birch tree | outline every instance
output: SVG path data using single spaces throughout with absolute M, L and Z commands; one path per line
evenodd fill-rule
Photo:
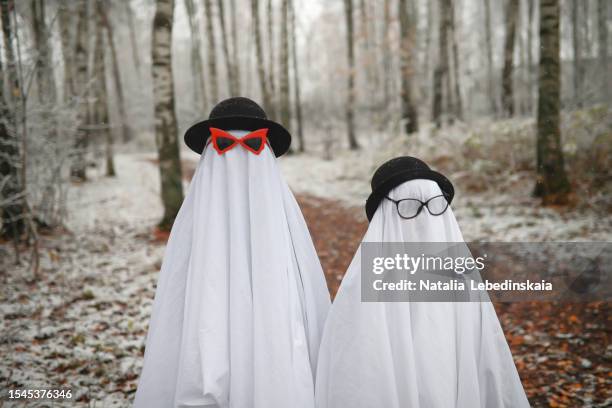
M 200 108 L 205 108 L 207 105 L 205 82 L 203 76 L 203 67 L 200 50 L 201 49 L 200 36 L 196 18 L 196 14 L 194 0 L 185 0 L 184 2 L 187 13 L 191 40 L 190 56 L 191 64 L 191 70 L 194 86 L 195 105 Z
M 182 203 L 183 195 L 178 138 L 178 132 L 175 109 L 173 72 L 172 74 L 172 33 L 174 6 L 174 0 L 156 0 L 156 10 L 153 25 L 152 48 L 152 70 L 154 105 L 155 133 L 159 164 L 161 187 L 161 196 L 164 208 L 164 215 L 159 224 L 160 229 L 169 230 L 172 225 Z
M 540 41 L 541 47 L 539 69 L 539 91 L 537 121 L 537 179 L 534 194 L 543 199 L 544 204 L 561 204 L 566 202 L 570 187 L 564 167 L 564 160 L 561 142 L 560 125 L 560 92 L 561 88 L 560 73 L 560 13 L 559 0 L 540 0 Z
M 492 109 L 493 113 L 497 113 L 498 109 L 497 104 L 496 89 L 494 77 L 493 45 L 493 36 L 491 24 L 491 11 L 490 0 L 483 0 L 484 4 L 484 32 L 487 73 L 487 92 L 490 105 Z
M 140 69 L 140 63 L 139 50 L 136 37 L 136 33 L 134 19 L 134 14 L 131 6 L 131 2 L 132 1 L 128 0 L 123 2 L 124 3 L 128 20 L 128 26 L 133 59 L 135 64 L 136 69 L 139 73 Z
M 608 50 L 608 34 L 607 21 L 609 2 L 608 0 L 599 0 L 598 5 L 598 36 L 599 38 L 598 43 L 599 50 L 598 50 L 601 69 L 601 78 L 602 84 L 601 89 L 604 101 L 610 101 L 612 94 L 612 82 L 609 75 L 608 69 L 609 65 Z
M 97 0 L 97 10 L 100 22 L 104 27 L 107 39 L 112 64 L 113 76 L 115 88 L 115 92 L 117 96 L 118 109 L 121 121 L 122 138 L 124 142 L 129 142 L 132 138 L 129 122 L 127 116 L 127 112 L 125 104 L 124 93 L 116 48 L 113 33 L 113 28 L 108 16 L 107 10 L 111 4 L 104 0 Z
M 418 131 L 418 119 L 417 110 L 413 103 L 412 90 L 413 85 L 412 80 L 415 73 L 415 69 L 411 62 L 416 59 L 412 51 L 415 41 L 415 29 L 413 19 L 409 14 L 408 7 L 408 0 L 398 0 L 398 11 L 400 22 L 400 36 L 401 46 L 400 50 L 401 90 L 401 117 L 405 133 L 408 134 Z
M 229 49 L 230 45 L 230 41 L 226 27 L 225 19 L 224 0 L 218 0 L 218 11 L 219 9 L 218 17 L 221 29 L 221 39 L 222 47 L 226 64 L 226 69 L 228 77 L 229 89 L 231 96 L 239 96 L 239 90 L 237 86 L 237 78 L 235 68 L 235 62 L 232 58 Z
M 74 60 L 76 66 L 75 81 L 75 92 L 80 95 L 78 119 L 80 124 L 76 134 L 76 138 L 74 146 L 74 156 L 71 166 L 71 177 L 77 181 L 85 181 L 87 177 L 86 174 L 86 153 L 88 144 L 87 133 L 87 116 L 88 112 L 86 100 L 88 93 L 88 40 L 88 10 L 87 3 L 83 2 L 78 11 L 78 19 Z
M 213 12 L 211 0 L 204 0 L 205 15 L 207 39 L 208 51 L 207 57 L 208 65 L 210 96 L 210 100 L 213 105 L 219 102 L 218 99 L 218 82 L 216 58 L 216 41 L 213 20 Z
M 436 68 L 434 72 L 433 85 L 433 94 L 432 119 L 438 128 L 442 126 L 443 93 L 443 87 L 444 81 L 448 81 L 448 65 L 449 61 L 448 42 L 448 31 L 450 24 L 450 0 L 439 0 L 440 22 L 439 20 L 438 51 L 438 59 Z M 447 99 L 450 95 L 450 87 L 447 85 Z
M 300 85 L 299 63 L 297 56 L 296 23 L 296 15 L 294 5 L 294 0 L 289 0 L 291 20 L 290 26 L 291 28 L 291 48 L 292 56 L 293 78 L 294 100 L 295 107 L 294 108 L 298 141 L 298 149 L 300 152 L 304 152 L 306 148 L 304 139 L 302 121 L 301 92 Z
M 279 105 L 280 121 L 282 125 L 289 127 L 290 124 L 291 107 L 289 97 L 289 58 L 288 9 L 288 0 L 282 0 L 281 9 L 281 17 L 280 21 L 281 29 L 281 37 L 279 57 L 279 66 L 280 70 L 279 77 L 279 85 L 280 107 Z
M 455 21 L 455 14 L 456 10 L 455 5 L 455 1 L 451 1 L 450 4 L 451 9 L 449 11 L 449 33 L 452 46 L 452 53 L 453 79 L 454 110 L 454 114 L 457 119 L 463 119 L 463 107 L 461 93 L 460 76 L 459 55 L 458 42 Z
M 105 145 L 106 176 L 112 177 L 116 175 L 115 170 L 113 152 L 113 136 L 109 126 L 109 119 L 108 96 L 106 81 L 105 46 L 104 35 L 104 31 L 108 31 L 104 22 L 104 10 L 100 10 L 101 2 L 98 2 L 98 22 L 96 30 L 96 39 L 94 51 L 94 77 L 95 81 L 92 91 L 95 98 L 93 110 L 93 122 L 98 130 L 98 134 Z
M 270 96 L 270 109 L 267 115 L 276 121 L 277 107 L 277 95 L 275 71 L 275 55 L 274 26 L 275 22 L 274 15 L 273 0 L 268 0 L 267 3 L 266 19 L 267 23 L 268 54 L 267 75 L 268 73 L 268 84 Z M 259 63 L 264 63 L 262 59 Z
M 580 18 L 580 12 L 579 8 L 580 2 L 586 0 L 572 0 L 572 8 L 571 12 L 572 18 L 572 35 L 573 57 L 573 80 L 574 100 L 579 107 L 581 105 L 582 93 L 582 74 L 581 45 Z
M 508 0 L 506 11 L 506 33 L 504 49 L 504 65 L 502 75 L 502 107 L 505 115 L 510 117 L 514 115 L 514 94 L 513 77 L 514 55 L 514 50 L 516 34 L 516 29 L 519 5 L 519 0 Z
M 263 53 L 262 42 L 261 29 L 258 0 L 251 0 L 251 15 L 253 19 L 253 23 L 252 27 L 255 44 L 256 62 L 258 78 L 263 101 L 264 109 L 268 115 L 272 111 L 271 103 L 271 99 L 264 62 L 265 61 Z
M 352 0 L 344 0 L 344 10 L 346 26 L 346 34 L 347 56 L 348 63 L 347 86 L 347 96 L 345 112 L 347 128 L 347 133 L 350 150 L 356 150 L 360 148 L 356 138 L 355 131 L 354 117 L 355 91 L 355 68 L 354 45 L 353 6 Z

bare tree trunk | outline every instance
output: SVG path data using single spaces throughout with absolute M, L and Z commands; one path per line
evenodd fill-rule
M 74 148 L 75 150 L 70 172 L 73 179 L 77 181 L 84 181 L 87 179 L 86 174 L 86 152 L 88 145 L 88 136 L 86 128 L 87 122 L 87 114 L 88 108 L 86 103 L 88 91 L 88 54 L 87 50 L 88 42 L 88 11 L 87 2 L 79 6 L 75 53 L 74 63 L 76 67 L 75 91 L 80 95 L 78 120 L 80 124 L 76 134 L 76 138 Z
M 609 0 L 599 0 L 598 5 L 598 17 L 599 57 L 601 68 L 601 79 L 602 83 L 601 90 L 603 97 L 603 101 L 609 103 L 612 97 L 612 81 L 610 80 L 609 69 L 608 46 L 608 36 L 607 21 Z
M 0 194 L 0 202 L 9 201 L 2 206 L 2 225 L 1 236 L 5 238 L 12 238 L 17 242 L 20 236 L 25 230 L 26 205 L 25 200 L 25 188 L 19 174 L 20 154 L 19 140 L 17 136 L 14 115 L 9 106 L 16 106 L 16 96 L 20 95 L 21 89 L 16 70 L 16 61 L 13 46 L 13 30 L 10 13 L 15 6 L 13 0 L 0 0 L 0 8 L 6 65 L 6 73 L 0 59 Z M 9 83 L 6 88 L 4 81 L 5 77 Z M 10 92 L 5 95 L 5 88 Z
M 101 23 L 105 29 L 109 48 L 111 53 L 111 57 L 115 89 L 117 96 L 118 108 L 121 119 L 122 139 L 125 142 L 129 142 L 132 138 L 131 132 L 128 121 L 123 89 L 118 60 L 113 34 L 113 29 L 108 17 L 107 9 L 111 4 L 103 0 L 97 0 L 97 9 Z
M 280 30 L 279 73 L 279 109 L 280 123 L 290 129 L 291 121 L 291 111 L 289 81 L 289 40 L 288 23 L 289 25 L 288 13 L 289 9 L 288 0 L 282 0 L 281 6 L 280 25 Z
M 453 89 L 455 102 L 454 105 L 454 113 L 456 118 L 463 121 L 463 108 L 461 94 L 459 61 L 458 53 L 459 55 L 457 36 L 455 25 L 455 1 L 451 1 L 450 4 L 451 9 L 449 10 L 450 20 L 449 28 L 452 45 L 452 55 L 453 69 L 454 85 Z
M 383 60 L 386 61 L 383 70 L 383 99 L 385 102 L 391 100 L 392 84 L 392 72 L 390 60 L 392 59 L 391 44 L 391 0 L 385 0 L 383 5 L 384 9 L 383 20 L 383 39 L 384 37 L 383 46 Z M 381 126 L 390 120 L 389 109 L 384 109 L 381 122 Z
M 195 87 L 194 91 L 195 105 L 201 108 L 205 109 L 208 105 L 204 78 L 203 67 L 200 51 L 200 36 L 198 26 L 196 20 L 196 16 L 194 0 L 185 0 L 185 6 L 188 16 L 191 40 L 191 52 L 190 56 L 191 60 L 191 72 Z
M 400 39 L 401 43 L 400 58 L 401 84 L 401 100 L 402 104 L 401 113 L 402 122 L 404 123 L 404 130 L 407 135 L 418 131 L 418 114 L 412 98 L 412 80 L 415 73 L 415 69 L 411 62 L 416 59 L 412 50 L 415 44 L 415 25 L 413 19 L 409 14 L 407 0 L 399 0 L 398 5 L 398 11 L 400 23 Z
M 541 48 L 539 78 L 539 91 L 537 129 L 537 180 L 534 195 L 543 198 L 543 204 L 561 204 L 566 202 L 570 187 L 564 167 L 564 160 L 561 142 L 560 127 L 560 32 L 559 28 L 560 16 L 559 0 L 540 0 L 540 36 Z
M 139 72 L 140 70 L 140 59 L 138 51 L 139 50 L 136 38 L 133 11 L 131 7 L 130 0 L 124 2 L 125 6 L 128 20 L 128 26 L 130 37 L 132 52 L 133 59 L 136 67 L 136 71 Z
M 353 12 L 353 7 L 352 0 L 344 0 L 344 6 L 346 26 L 346 36 L 348 65 L 349 71 L 347 77 L 347 83 L 348 87 L 347 92 L 346 113 L 347 133 L 350 150 L 355 150 L 359 149 L 359 145 L 357 141 L 355 133 L 354 114 L 355 84 L 355 69 L 354 46 Z
M 485 44 L 487 60 L 487 72 L 488 94 L 491 107 L 494 114 L 498 113 L 498 108 L 494 76 L 493 57 L 492 31 L 491 22 L 491 13 L 490 0 L 484 0 L 484 22 Z
M 105 46 L 104 41 L 104 30 L 108 31 L 105 14 L 104 6 L 101 1 L 98 1 L 98 19 L 94 57 L 94 70 L 95 86 L 93 90 L 95 100 L 93 110 L 93 119 L 92 123 L 99 129 L 98 135 L 105 144 L 106 176 L 113 177 L 116 175 L 115 170 L 113 152 L 113 136 L 109 126 L 109 119 L 108 96 L 106 81 Z
M 513 77 L 514 55 L 514 49 L 516 34 L 516 27 L 519 5 L 518 0 L 508 0 L 506 12 L 506 34 L 504 50 L 504 65 L 502 75 L 502 105 L 504 114 L 510 117 L 514 116 L 514 92 Z
M 273 0 L 267 0 L 267 24 L 268 46 L 268 59 L 269 63 L 268 67 L 268 82 L 270 97 L 270 111 L 268 114 L 270 118 L 275 119 L 277 114 L 278 107 L 277 106 L 276 84 L 275 73 L 275 65 L 274 63 L 275 59 L 274 24 L 274 17 Z
M 164 215 L 159 224 L 160 229 L 170 229 L 179 210 L 183 199 L 183 194 L 178 139 L 178 132 L 175 109 L 174 90 L 174 84 L 172 70 L 172 31 L 174 7 L 174 0 L 156 0 L 156 11 L 153 23 L 152 54 L 152 68 L 156 146 L 157 144 L 161 184 L 161 196 L 164 207 Z
M 228 79 L 229 89 L 231 96 L 239 96 L 237 85 L 236 75 L 235 70 L 235 62 L 231 58 L 229 50 L 229 42 L 230 40 L 227 33 L 225 21 L 225 14 L 223 5 L 224 1 L 222 0 L 218 0 L 218 7 L 219 11 L 218 16 L 220 24 L 222 37 L 221 41 L 226 64 L 226 68 Z
M 573 75 L 574 97 L 574 101 L 579 108 L 581 106 L 582 98 L 582 68 L 581 55 L 580 51 L 581 47 L 580 29 L 579 2 L 585 0 L 572 0 L 572 34 L 573 56 Z
M 69 101 L 75 94 L 74 77 L 72 68 L 74 63 L 73 60 L 73 54 L 71 26 L 74 20 L 70 9 L 67 4 L 60 4 L 58 7 L 58 13 L 60 32 L 60 37 L 63 59 L 63 65 L 64 75 L 63 98 L 64 102 Z
M 299 63 L 297 57 L 296 23 L 295 14 L 294 0 L 290 0 L 291 26 L 291 46 L 293 66 L 293 76 L 294 98 L 295 107 L 294 107 L 296 122 L 298 141 L 298 149 L 301 153 L 305 151 L 305 144 L 303 132 L 300 86 Z
M 535 17 L 536 0 L 527 0 L 527 52 L 526 50 L 527 58 L 526 80 L 527 96 L 527 112 L 531 115 L 533 111 L 533 100 L 532 96 L 533 82 L 533 77 L 532 70 L 534 69 L 533 64 L 533 34 L 534 26 L 533 22 Z
M 255 43 L 256 58 L 256 62 L 264 108 L 268 116 L 271 109 L 271 102 L 264 62 L 265 61 L 263 53 L 261 35 L 260 26 L 259 5 L 258 0 L 251 0 L 251 13 L 253 20 L 253 27 Z
M 439 53 L 437 65 L 434 73 L 433 84 L 433 95 L 432 118 L 438 128 L 442 125 L 443 84 L 448 78 L 448 64 L 449 60 L 448 43 L 448 30 L 450 23 L 450 0 L 439 0 L 440 21 L 439 22 Z M 451 94 L 447 92 L 447 100 Z
M 204 0 L 205 9 L 206 25 L 208 48 L 208 58 L 210 91 L 211 103 L 214 104 L 218 103 L 218 81 L 216 59 L 216 41 L 213 23 L 213 12 L 211 0 Z
M 31 4 L 32 14 L 32 28 L 34 36 L 34 40 L 35 48 L 38 52 L 36 64 L 36 68 L 38 92 L 39 101 L 43 104 L 55 103 L 56 99 L 56 92 L 52 66 L 53 66 L 50 56 L 50 46 L 49 42 L 51 37 L 46 27 L 45 16 L 45 4 L 44 0 L 32 0 Z
M 236 0 L 231 0 L 230 3 L 231 26 L 232 50 L 234 66 L 235 74 L 234 72 L 236 82 L 237 94 L 241 94 L 241 75 L 240 68 L 241 62 L 239 58 L 238 45 L 238 33 L 236 11 Z

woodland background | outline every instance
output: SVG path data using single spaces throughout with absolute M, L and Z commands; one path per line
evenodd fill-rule
M 458 192 L 452 205 L 466 240 L 499 241 L 612 241 L 612 133 L 610 40 L 612 4 L 609 0 L 133 0 L 0 0 L 2 35 L 0 59 L 0 317 L 0 390 L 39 385 L 74 387 L 83 406 L 129 406 L 139 373 L 150 309 L 167 233 L 181 204 L 198 157 L 183 146 L 182 135 L 189 125 L 204 118 L 217 102 L 232 95 L 247 96 L 259 102 L 271 118 L 285 125 L 293 134 L 292 152 L 279 160 L 284 174 L 300 203 L 323 264 L 332 298 L 365 230 L 364 204 L 372 171 L 386 159 L 403 154 L 420 157 L 452 180 Z M 612 400 L 609 302 L 577 304 L 523 303 L 495 305 L 530 400 L 533 406 L 608 406 Z

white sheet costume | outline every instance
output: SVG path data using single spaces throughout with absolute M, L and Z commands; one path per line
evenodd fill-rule
M 509 349 L 492 304 L 488 302 L 429 302 L 361 303 L 361 266 L 359 249 L 348 269 L 328 316 L 320 349 L 316 385 L 317 408 L 492 408 L 505 407 L 520 408 L 529 406 Z M 393 203 L 385 198 L 373 217 L 363 242 L 463 242 L 463 238 L 450 206 L 441 216 L 432 216 L 425 208 L 415 219 L 405 220 L 400 218 Z M 424 201 L 442 193 L 437 183 L 430 180 L 417 179 L 405 182 L 394 188 L 389 194 L 392 199 L 415 198 Z
M 280 174 L 274 155 L 267 145 L 259 156 L 239 146 L 220 155 L 209 144 L 202 155 L 187 195 L 173 226 L 159 277 L 146 344 L 144 363 L 134 404 L 138 408 L 202 407 L 265 408 L 314 408 L 314 377 L 322 328 L 329 306 L 329 296 L 322 270 L 301 212 L 294 197 Z M 235 136 L 246 135 L 245 131 L 229 131 Z

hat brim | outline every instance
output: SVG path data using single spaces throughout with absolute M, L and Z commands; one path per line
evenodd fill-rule
M 273 151 L 276 157 L 280 157 L 288 151 L 291 143 L 291 135 L 282 125 L 267 119 L 239 116 L 230 116 L 205 120 L 192 125 L 186 132 L 184 136 L 184 140 L 187 146 L 196 153 L 201 154 L 210 135 L 210 126 L 228 131 L 231 130 L 245 130 L 252 131 L 264 128 L 268 128 L 268 140 Z
M 411 170 L 396 173 L 383 182 L 376 190 L 371 193 L 366 202 L 365 208 L 368 221 L 371 221 L 382 199 L 393 189 L 404 182 L 416 179 L 428 179 L 436 182 L 442 191 L 446 196 L 449 205 L 454 197 L 454 188 L 451 182 L 442 174 L 431 170 Z

